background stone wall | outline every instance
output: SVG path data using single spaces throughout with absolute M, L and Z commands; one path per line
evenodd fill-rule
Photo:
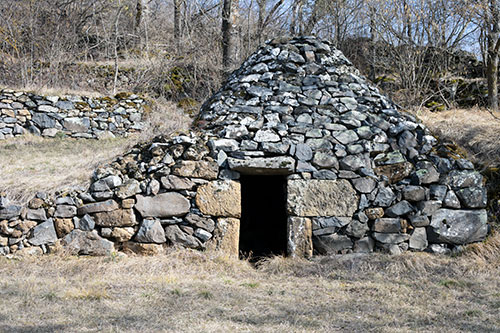
M 149 104 L 146 100 L 136 95 L 125 93 L 118 94 L 114 97 L 61 96 L 44 96 L 26 92 L 5 89 L 0 91 L 0 140 L 24 134 L 28 132 L 47 137 L 54 137 L 58 135 L 64 135 L 76 138 L 104 138 L 118 136 L 125 136 L 129 133 L 140 131 L 143 127 L 142 121 Z

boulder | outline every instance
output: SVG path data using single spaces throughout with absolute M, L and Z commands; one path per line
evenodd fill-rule
M 421 251 L 425 250 L 428 246 L 427 235 L 426 228 L 416 228 L 411 236 L 409 240 L 409 248 L 414 250 Z
M 194 226 L 198 228 L 201 228 L 211 233 L 214 229 L 215 227 L 215 223 L 212 219 L 204 217 L 194 214 L 189 214 L 185 217 L 185 221 Z
M 123 200 L 124 199 L 129 198 L 141 192 L 140 184 L 137 180 L 133 179 L 128 179 L 114 191 L 117 197 Z
M 487 204 L 487 190 L 483 187 L 470 187 L 456 190 L 456 194 L 462 204 L 463 208 L 486 208 Z
M 398 233 L 403 231 L 402 225 L 401 223 L 401 219 L 397 218 L 380 218 L 375 220 L 373 225 L 372 230 L 379 233 Z
M 196 198 L 196 204 L 202 213 L 207 215 L 225 217 L 241 217 L 241 187 L 238 182 L 230 181 L 213 181 L 198 187 Z
M 136 196 L 137 201 L 135 207 L 143 218 L 152 217 L 162 218 L 176 216 L 182 216 L 188 213 L 190 208 L 190 201 L 180 194 L 175 192 L 169 192 L 147 197 L 140 195 Z
M 375 180 L 372 178 L 368 177 L 364 177 L 362 178 L 356 178 L 352 180 L 352 183 L 354 187 L 358 192 L 363 193 L 371 193 L 375 188 L 377 184 Z
M 288 180 L 287 209 L 289 214 L 293 216 L 305 217 L 324 216 L 330 216 L 349 217 L 353 215 L 357 208 L 359 200 L 359 197 L 349 181 L 342 179 L 338 180 Z

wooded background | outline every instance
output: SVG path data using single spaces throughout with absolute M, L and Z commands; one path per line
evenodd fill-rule
M 285 35 L 313 35 L 331 40 L 369 79 L 378 84 L 398 103 L 404 106 L 435 106 L 450 107 L 463 101 L 458 98 L 461 89 L 470 89 L 464 101 L 471 104 L 487 105 L 498 110 L 497 84 L 500 43 L 500 0 L 217 0 L 0 0 L 0 84 L 6 86 L 84 89 L 110 93 L 126 89 L 177 99 L 188 98 L 201 101 L 216 90 L 227 73 L 236 68 L 267 39 Z

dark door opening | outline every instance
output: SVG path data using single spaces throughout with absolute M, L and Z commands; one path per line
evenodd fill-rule
M 254 260 L 264 256 L 277 255 L 286 255 L 287 241 L 286 186 L 286 178 L 283 176 L 248 176 L 242 175 L 240 180 L 241 182 L 241 196 L 242 212 L 240 228 L 240 254 L 244 257 L 251 256 Z

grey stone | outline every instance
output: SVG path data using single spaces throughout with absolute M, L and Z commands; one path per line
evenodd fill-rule
M 382 233 L 374 232 L 372 235 L 375 240 L 381 243 L 386 244 L 398 244 L 407 241 L 410 237 L 411 236 L 407 234 L 389 233 Z
M 416 228 L 411 236 L 409 240 L 409 248 L 412 249 L 416 250 L 421 251 L 425 250 L 428 246 L 427 235 L 426 228 Z
M 208 145 L 213 151 L 217 151 L 221 150 L 227 152 L 231 152 L 238 151 L 240 147 L 239 142 L 233 139 L 219 139 L 215 140 L 209 140 Z
M 331 168 L 338 170 L 339 168 L 339 163 L 337 159 L 334 155 L 324 151 L 319 151 L 314 154 L 314 156 L 312 162 L 313 165 L 319 168 L 324 168 L 333 169 Z
M 27 210 L 26 219 L 31 220 L 39 221 L 43 221 L 47 220 L 45 209 L 41 208 L 37 209 L 29 209 Z
M 67 252 L 73 255 L 81 255 L 104 256 L 109 256 L 115 251 L 113 242 L 100 237 L 96 230 L 86 231 L 75 229 L 65 236 L 62 241 L 63 247 Z
M 375 245 L 375 241 L 370 237 L 365 237 L 356 241 L 354 244 L 354 249 L 353 249 L 355 253 L 372 253 L 374 250 Z
M 160 244 L 166 242 L 166 239 L 164 230 L 162 227 L 160 222 L 156 220 L 145 219 L 141 224 L 136 236 L 135 237 L 136 242 L 149 243 L 158 243 Z
M 443 255 L 447 255 L 451 254 L 451 250 L 444 244 L 430 244 L 426 251 L 429 251 L 431 253 Z
M 336 254 L 344 250 L 351 249 L 353 248 L 353 242 L 348 236 L 335 234 L 330 234 L 332 235 L 314 236 L 313 239 L 314 249 L 321 254 L 325 255 L 330 254 Z
M 189 212 L 190 206 L 190 202 L 185 197 L 178 193 L 172 192 L 164 193 L 151 197 L 147 197 L 140 195 L 136 196 L 137 201 L 135 207 L 142 217 L 156 217 L 160 218 L 185 215 Z
M 476 210 L 472 211 L 462 210 L 439 209 L 432 215 L 431 222 L 431 227 L 434 234 L 433 236 L 439 243 L 460 244 L 465 244 L 480 241 L 484 239 L 488 233 L 487 216 L 486 210 Z
M 46 114 L 42 113 L 38 113 L 34 112 L 31 121 L 34 123 L 41 129 L 45 129 L 54 128 L 56 125 L 56 120 Z
M 71 218 L 76 215 L 77 215 L 77 209 L 75 206 L 63 205 L 58 205 L 54 214 L 55 217 L 62 218 Z
M 347 145 L 355 142 L 359 140 L 359 138 L 355 131 L 349 130 L 346 131 L 340 131 L 334 132 L 333 131 L 332 136 L 342 144 Z
M 453 170 L 444 178 L 444 184 L 449 186 L 453 189 L 472 187 L 481 187 L 483 179 L 482 175 L 478 171 L 464 170 L 461 171 L 457 170 Z
M 126 181 L 115 190 L 116 196 L 121 199 L 125 199 L 133 196 L 141 192 L 140 184 L 137 180 L 133 179 L 127 179 Z
M 162 187 L 168 190 L 192 190 L 195 185 L 193 181 L 192 181 L 188 178 L 184 178 L 173 175 L 167 175 L 169 176 L 162 177 L 161 180 Z
M 434 201 L 425 201 L 419 202 L 417 203 L 417 207 L 419 211 L 422 215 L 426 215 L 429 216 L 433 214 L 442 206 L 442 202 L 440 201 L 432 200 Z
M 215 227 L 215 223 L 212 219 L 204 217 L 194 214 L 188 214 L 185 218 L 186 222 L 190 223 L 192 225 L 198 227 L 196 228 L 201 228 L 206 230 L 209 232 L 213 232 L 213 231 Z
M 474 164 L 471 162 L 465 159 L 459 159 L 455 161 L 455 162 L 459 169 L 466 170 L 473 170 L 474 168 Z
M 313 177 L 314 179 L 325 180 L 334 180 L 338 178 L 336 173 L 330 170 L 326 170 L 325 169 L 314 172 L 313 173 Z
M 90 215 L 86 214 L 81 218 L 79 220 L 78 218 L 74 218 L 74 224 L 76 229 L 79 229 L 85 231 L 90 231 L 94 229 L 95 227 L 95 223 L 93 219 Z
M 109 212 L 115 210 L 119 208 L 119 205 L 113 200 L 108 200 L 103 202 L 91 203 L 78 208 L 77 213 L 78 215 L 82 215 L 95 213 L 102 212 Z
M 308 161 L 312 159 L 313 153 L 312 149 L 306 144 L 297 144 L 295 150 L 295 156 L 300 160 L 304 161 Z
M 454 208 L 458 209 L 462 207 L 461 206 L 459 199 L 456 194 L 453 190 L 449 190 L 446 195 L 443 202 L 443 206 L 449 208 Z
M 414 207 L 407 201 L 403 200 L 385 210 L 386 215 L 390 217 L 394 217 L 403 216 L 409 213 L 414 211 Z
M 363 167 L 370 167 L 370 159 L 364 154 L 360 154 L 356 155 L 350 155 L 340 160 L 340 168 L 350 171 L 356 171 Z
M 346 180 L 288 180 L 287 207 L 289 214 L 300 217 L 329 216 L 337 216 L 348 217 L 353 215 L 358 206 L 359 198 L 356 192 L 350 183 Z
M 427 215 L 419 215 L 417 216 L 411 216 L 410 218 L 410 222 L 413 227 L 425 227 L 430 225 L 430 221 Z
M 447 191 L 447 186 L 443 185 L 431 185 L 430 188 L 430 199 L 433 200 L 443 201 L 446 195 Z
M 420 201 L 425 200 L 426 197 L 425 192 L 425 188 L 420 186 L 409 185 L 404 187 L 402 192 L 403 194 L 404 199 L 409 201 L 416 202 Z
M 357 220 L 353 220 L 346 228 L 345 233 L 350 236 L 353 237 L 358 238 L 362 238 L 366 235 L 369 230 L 369 229 L 368 225 Z
M 86 132 L 89 130 L 90 126 L 90 120 L 87 118 L 72 117 L 68 117 L 63 120 L 63 126 L 65 129 L 74 133 Z
M 373 231 L 381 233 L 399 233 L 403 231 L 403 230 L 400 218 L 379 218 L 374 221 L 374 223 L 372 229 Z
M 400 151 L 395 151 L 384 154 L 380 154 L 375 157 L 374 161 L 377 166 L 391 165 L 398 164 L 406 162 L 406 160 Z
M 363 193 L 370 193 L 374 190 L 376 186 L 376 181 L 372 178 L 368 177 L 364 177 L 362 178 L 357 178 L 352 180 L 352 183 L 354 187 L 358 192 Z
M 90 187 L 90 191 L 95 192 L 102 192 L 112 190 L 121 185 L 122 185 L 122 181 L 120 177 L 114 175 L 110 175 L 93 183 Z
M 55 107 L 48 105 L 40 105 L 37 110 L 40 112 L 53 113 L 58 113 L 59 111 L 59 109 Z
M 271 175 L 280 175 L 293 174 L 295 167 L 295 160 L 290 157 L 278 157 L 260 158 L 238 159 L 229 157 L 228 160 L 229 168 L 236 171 L 246 174 L 251 174 L 256 175 L 260 174 Z
M 10 205 L 4 208 L 0 208 L 0 220 L 7 220 L 18 217 L 20 215 L 22 207 L 20 206 L 14 205 Z
M 389 207 L 396 198 L 396 196 L 390 187 L 381 187 L 378 192 L 373 203 L 374 206 L 387 207 Z
M 254 139 L 254 141 L 259 142 L 278 142 L 281 140 L 280 136 L 276 134 L 273 130 L 260 130 L 256 132 Z
M 38 246 L 53 243 L 57 240 L 57 235 L 55 229 L 54 224 L 52 219 L 48 219 L 48 220 L 38 225 L 34 228 L 32 233 L 32 237 L 28 239 L 29 243 L 35 246 Z
M 456 190 L 456 194 L 460 200 L 464 208 L 485 208 L 487 205 L 487 193 L 485 187 L 470 187 L 468 188 L 464 188 Z
M 167 239 L 174 244 L 182 245 L 182 246 L 195 249 L 199 249 L 203 247 L 199 239 L 193 236 L 189 235 L 184 232 L 176 225 L 170 225 L 165 228 L 165 234 Z
M 200 228 L 199 228 L 195 230 L 193 235 L 198 238 L 203 242 L 205 242 L 211 238 L 212 238 L 212 234 L 205 230 Z

